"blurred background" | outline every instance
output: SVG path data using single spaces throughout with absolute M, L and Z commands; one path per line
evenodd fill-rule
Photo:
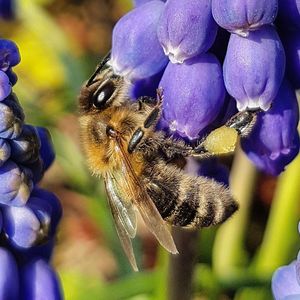
M 64 208 L 64 216 L 60 225 L 53 262 L 60 277 L 66 299 L 170 299 L 168 288 L 176 290 L 183 284 L 180 280 L 187 279 L 190 271 L 182 269 L 179 262 L 194 268 L 191 291 L 193 299 L 265 299 L 272 299 L 270 284 L 273 271 L 278 267 L 295 259 L 300 244 L 297 228 L 300 212 L 300 163 L 299 156 L 279 179 L 258 173 L 248 160 L 238 150 L 235 157 L 225 162 L 232 167 L 231 184 L 234 196 L 241 202 L 241 209 L 233 219 L 218 228 L 204 229 L 198 232 L 175 232 L 176 239 L 191 248 L 182 250 L 183 256 L 170 260 L 166 251 L 162 250 L 140 221 L 138 236 L 134 245 L 140 272 L 136 274 L 132 271 L 122 250 L 115 232 L 105 197 L 103 182 L 90 176 L 81 153 L 76 112 L 77 98 L 81 85 L 93 71 L 96 65 L 110 48 L 112 29 L 117 20 L 133 7 L 130 0 L 22 0 L 17 3 L 15 20 L 1 22 L 2 37 L 11 39 L 18 44 L 21 54 L 21 63 L 14 69 L 19 79 L 14 89 L 25 110 L 27 123 L 47 127 L 51 133 L 57 155 L 56 161 L 45 175 L 42 185 L 58 195 Z M 181 289 L 191 289 L 186 283 Z M 183 299 L 172 295 L 173 299 Z

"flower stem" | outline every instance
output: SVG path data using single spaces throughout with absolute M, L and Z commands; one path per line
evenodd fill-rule
M 220 280 L 224 283 L 229 283 L 237 279 L 241 279 L 242 274 L 246 275 L 241 268 L 247 263 L 247 254 L 244 248 L 244 242 L 247 225 L 249 218 L 249 213 L 253 191 L 255 187 L 257 174 L 255 168 L 239 148 L 235 156 L 232 168 L 230 180 L 230 185 L 232 194 L 239 204 L 239 211 L 229 220 L 218 229 L 215 240 L 213 251 L 213 267 Z
M 253 264 L 253 268 L 256 274 L 265 277 L 270 277 L 274 270 L 280 266 L 287 263 L 292 259 L 291 255 L 294 249 L 296 249 L 299 242 L 297 227 L 299 217 L 300 177 L 300 155 L 292 162 L 284 173 L 279 177 L 277 186 L 273 200 L 269 217 L 262 244 L 257 254 Z
M 186 300 L 191 299 L 192 295 L 192 282 L 197 253 L 197 244 L 198 230 L 185 230 L 178 227 L 173 227 L 173 235 L 179 254 L 170 256 L 169 269 L 168 298 L 170 300 Z

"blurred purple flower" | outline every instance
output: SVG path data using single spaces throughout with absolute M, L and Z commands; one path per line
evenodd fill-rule
M 43 299 L 44 300 L 58 300 L 63 299 L 60 284 L 58 278 L 56 274 L 52 268 L 48 263 L 41 259 L 36 259 L 27 264 L 22 267 L 21 272 L 21 284 L 23 300 Z
M 231 34 L 223 67 L 225 85 L 228 93 L 237 100 L 237 106 L 240 111 L 249 108 L 259 108 L 266 110 L 269 108 L 278 91 L 284 76 L 285 66 L 285 55 L 283 47 L 275 28 L 272 26 L 267 25 L 257 30 L 249 33 L 249 35 L 246 39 L 235 34 Z
M 270 174 L 277 175 L 284 170 L 285 166 L 293 160 L 299 151 L 299 137 L 297 127 L 299 118 L 298 105 L 295 92 L 287 81 L 284 81 L 280 88 L 278 94 L 274 100 L 271 107 L 267 112 L 261 113 L 258 117 L 257 123 L 250 135 L 241 142 L 243 149 L 251 160 L 254 162 L 257 167 Z
M 20 299 L 19 288 L 19 274 L 17 265 L 14 257 L 13 256 L 7 249 L 0 247 L 0 265 L 1 269 L 0 276 L 0 299 L 7 300 L 18 300 Z
M 275 300 L 295 300 L 300 299 L 300 253 L 299 251 L 297 259 L 288 265 L 287 266 L 283 266 L 277 269 L 274 273 L 272 279 L 272 290 Z M 298 231 L 300 234 L 300 221 L 298 224 Z
M 215 56 L 207 53 L 188 60 L 182 64 L 175 64 L 169 63 L 164 73 L 161 81 L 159 85 L 163 90 L 164 99 L 163 104 L 163 113 L 162 120 L 163 126 L 168 127 L 171 132 L 176 133 L 183 137 L 191 140 L 199 138 L 199 133 L 216 118 L 223 105 L 225 93 L 221 67 Z
M 1 71 L 0 72 L 0 101 L 1 101 L 7 97 L 11 92 L 11 86 L 9 78 L 5 72 Z
M 29 164 L 35 162 L 39 157 L 39 152 L 41 145 L 38 135 L 37 130 L 32 126 L 27 124 L 23 126 L 22 134 L 16 138 L 10 141 L 11 151 L 11 157 L 15 162 L 23 164 Z
M 0 138 L 0 168 L 3 164 L 3 163 L 7 161 L 8 160 L 10 156 L 11 150 L 10 146 L 7 140 Z
M 15 247 L 28 248 L 38 244 L 45 243 L 46 241 L 54 236 L 57 226 L 62 214 L 62 210 L 58 200 L 52 193 L 40 189 L 33 193 L 24 207 L 15 207 L 9 206 L 3 207 L 3 229 L 8 238 Z
M 300 286 L 296 276 L 297 271 L 300 267 L 300 261 L 293 261 L 291 264 L 278 268 L 273 275 L 272 280 L 272 289 L 275 300 L 289 300 L 296 299 L 294 300 L 300 299 Z
M 277 14 L 278 6 L 278 0 L 222 0 L 224 1 L 216 0 L 212 0 L 212 10 L 213 16 L 217 23 L 222 27 L 226 29 L 231 32 L 238 34 L 242 36 L 248 36 L 250 30 L 254 30 L 266 24 L 270 24 L 274 21 Z
M 16 138 L 21 134 L 23 123 L 22 117 L 24 117 L 25 116 L 21 114 L 21 111 L 18 111 L 17 103 L 15 102 L 14 102 L 13 98 L 9 97 L 4 100 L 5 101 L 0 102 L 0 138 L 5 138 L 12 139 Z
M 151 76 L 157 73 L 164 68 L 168 61 L 167 57 L 164 54 L 157 37 L 157 24 L 165 4 L 161 1 L 153 0 L 142 5 L 134 9 L 121 18 L 117 23 L 113 30 L 112 43 L 111 64 L 116 74 L 126 77 L 127 80 L 133 81 Z
M 186 1 L 168 0 L 161 15 L 158 25 L 157 34 L 165 53 L 173 63 L 181 63 L 188 59 L 207 51 L 212 45 L 215 39 L 217 32 L 217 25 L 212 17 L 211 8 L 211 0 L 192 0 Z
M 0 171 L 0 203 L 8 205 L 20 206 L 24 205 L 27 201 L 29 197 L 30 193 L 32 189 L 32 183 L 30 179 L 12 160 L 8 160 L 1 166 Z
M 12 68 L 10 68 L 5 72 L 6 74 L 9 78 L 9 80 L 12 86 L 15 85 L 18 79 L 17 75 L 13 72 L 15 71 L 12 71 Z
M 42 127 L 36 127 L 37 132 L 40 140 L 41 145 L 40 150 L 40 156 L 43 162 L 43 168 L 45 172 L 49 167 L 50 167 L 53 162 L 55 158 L 55 152 L 50 133 L 49 132 L 46 128 Z
M 15 18 L 15 0 L 0 0 L 0 17 L 6 20 L 9 20 Z
M 18 48 L 14 42 L 10 40 L 2 39 L 0 39 L 0 70 L 5 71 L 7 71 L 9 68 L 14 66 L 18 64 L 21 60 L 20 55 Z

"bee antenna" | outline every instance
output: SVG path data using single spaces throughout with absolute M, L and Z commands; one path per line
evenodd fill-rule
M 92 84 L 93 81 L 95 77 L 96 77 L 99 72 L 101 72 L 104 67 L 110 59 L 111 57 L 111 51 L 109 51 L 105 56 L 97 67 L 95 71 L 89 79 L 86 85 L 87 87 Z

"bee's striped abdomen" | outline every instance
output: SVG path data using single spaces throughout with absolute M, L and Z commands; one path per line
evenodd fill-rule
M 228 188 L 212 179 L 204 177 L 196 177 L 188 175 L 171 165 L 167 165 L 163 162 L 154 164 L 151 168 L 151 172 L 144 171 L 144 182 L 148 193 L 163 218 L 173 225 L 185 227 L 206 227 L 224 222 L 227 219 L 237 210 L 238 206 L 232 197 Z

